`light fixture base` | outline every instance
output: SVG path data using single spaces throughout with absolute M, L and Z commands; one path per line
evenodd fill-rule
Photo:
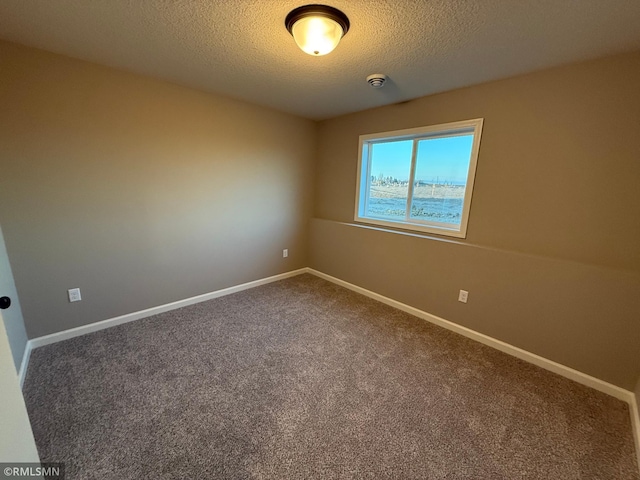
M 306 17 L 313 16 L 321 16 L 332 20 L 339 24 L 343 31 L 342 37 L 346 34 L 350 27 L 350 23 L 348 18 L 342 11 L 330 6 L 314 4 L 298 7 L 290 12 L 285 19 L 285 25 L 288 31 L 293 35 L 293 27 L 296 22 Z

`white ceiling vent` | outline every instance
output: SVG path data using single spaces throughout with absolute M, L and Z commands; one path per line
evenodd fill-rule
M 374 88 L 381 88 L 385 83 L 387 79 L 387 76 L 383 74 L 372 74 L 367 77 L 367 82 Z

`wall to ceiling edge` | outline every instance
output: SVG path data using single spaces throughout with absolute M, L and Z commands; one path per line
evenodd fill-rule
M 331 119 L 320 123 L 315 181 L 315 214 L 311 230 L 311 267 L 632 391 L 640 376 L 640 206 L 636 187 L 640 176 L 640 88 L 640 51 L 525 75 Z M 469 119 L 480 117 L 485 119 L 467 238 L 460 241 L 443 241 L 437 237 L 402 235 L 353 225 L 359 135 Z M 456 302 L 459 289 L 470 291 L 468 304 Z
M 312 121 L 136 75 L 0 41 L 0 220 L 21 301 L 29 339 L 308 266 L 308 222 L 312 212 L 313 164 L 316 148 L 316 125 Z M 66 289 L 80 287 L 83 301 L 69 304 Z M 282 249 L 289 248 L 289 258 L 283 259 Z

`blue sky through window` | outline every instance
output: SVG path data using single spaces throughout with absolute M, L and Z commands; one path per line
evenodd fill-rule
M 430 183 L 436 179 L 439 183 L 466 184 L 473 139 L 473 135 L 459 135 L 461 136 L 442 137 L 420 140 L 418 144 L 418 150 L 415 180 Z M 371 175 L 377 178 L 381 175 L 385 178 L 391 177 L 401 181 L 407 181 L 409 177 L 413 140 L 402 140 L 393 142 L 377 143 L 373 144 L 371 170 Z

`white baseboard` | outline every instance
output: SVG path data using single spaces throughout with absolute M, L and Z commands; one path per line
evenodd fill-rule
M 572 380 L 610 395 L 621 400 L 629 402 L 634 393 L 545 358 L 455 323 L 431 314 L 350 283 L 315 270 L 309 269 L 310 273 L 376 300 L 442 327 L 484 344 Z
M 309 272 L 307 267 L 238 285 L 177 301 L 143 310 L 81 326 L 28 340 L 19 375 L 21 388 L 24 382 L 32 349 L 112 327 L 187 306 L 217 298 L 266 284 Z
M 300 269 L 238 285 L 162 305 L 43 336 L 32 339 L 27 342 L 19 374 L 21 385 L 26 374 L 32 349 L 90 333 L 194 304 L 213 299 L 305 273 L 309 273 L 371 298 L 479 342 L 560 375 L 634 405 L 637 413 L 637 406 L 634 393 L 576 370 L 455 323 L 431 314 L 311 268 L 306 267 Z
M 329 275 L 310 268 L 307 267 L 273 276 L 163 305 L 78 327 L 29 340 L 25 349 L 19 375 L 21 388 L 25 378 L 32 349 L 108 328 L 179 308 L 238 292 L 305 273 L 309 273 L 398 309 L 491 347 L 589 387 L 629 403 L 632 425 L 638 458 L 638 463 L 640 467 L 640 420 L 636 398 L 634 393 L 566 366 L 452 322 Z
M 33 348 L 31 339 L 26 344 L 23 356 L 18 374 L 19 384 L 22 389 L 24 382 L 26 375 L 28 365 L 32 349 Z
M 530 363 L 626 402 L 629 404 L 631 420 L 639 466 L 640 468 L 640 419 L 635 394 L 632 392 L 553 361 L 465 327 L 371 291 L 337 278 L 310 268 L 307 268 L 309 273 L 403 311 L 434 324 L 496 349 Z

